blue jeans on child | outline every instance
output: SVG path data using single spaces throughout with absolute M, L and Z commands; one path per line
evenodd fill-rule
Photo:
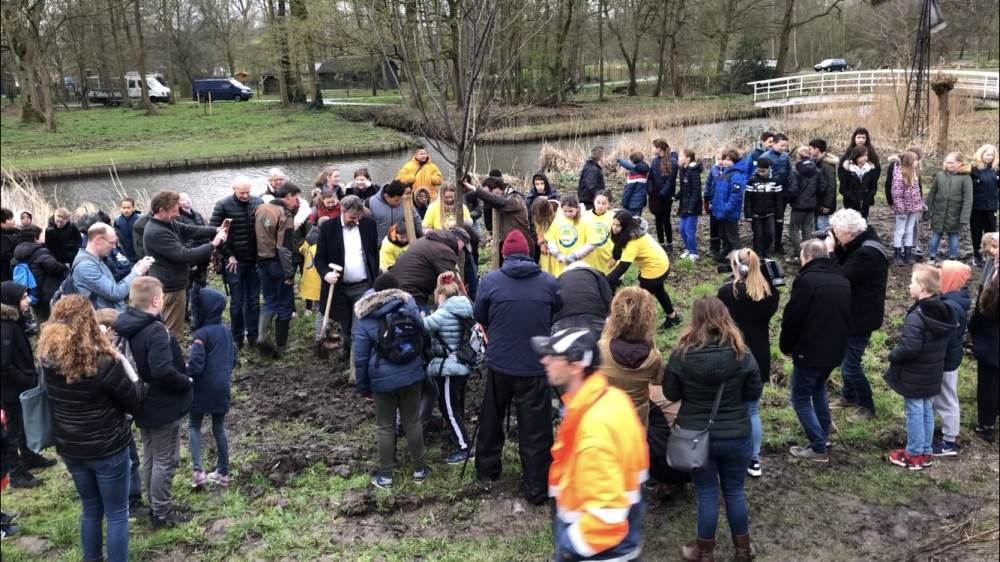
M 743 535 L 749 533 L 749 519 L 744 490 L 747 468 L 750 463 L 753 446 L 751 436 L 742 439 L 726 440 L 710 440 L 709 464 L 702 470 L 691 474 L 691 479 L 695 487 L 697 496 L 697 529 L 698 537 L 704 539 L 715 539 L 718 523 L 718 511 L 719 491 L 721 486 L 728 522 L 733 535 Z
M 932 441 L 934 433 L 935 420 L 932 398 L 921 399 L 913 398 L 904 398 L 906 418 L 907 438 L 906 453 L 911 456 L 930 455 L 932 451 Z
M 106 541 L 108 562 L 126 562 L 128 558 L 129 528 L 129 475 L 130 469 L 129 452 L 127 447 L 112 456 L 95 460 L 83 460 L 62 456 L 63 461 L 72 477 L 81 500 L 82 510 L 80 534 L 84 560 L 102 560 L 104 542 L 103 521 L 107 518 L 107 534 Z
M 811 369 L 794 366 L 792 374 L 790 393 L 790 402 L 808 439 L 810 448 L 816 453 L 821 455 L 827 452 L 826 442 L 831 425 L 831 416 L 826 388 L 826 384 L 832 369 Z
M 684 216 L 680 218 L 680 233 L 686 249 L 691 255 L 698 255 L 698 250 L 696 234 L 698 219 L 697 215 L 691 216 Z
M 762 436 L 763 432 L 761 419 L 759 413 L 759 399 L 758 401 L 746 402 L 751 422 L 751 437 L 753 444 L 752 455 L 751 460 L 759 459 L 762 441 Z
M 212 432 L 216 441 L 218 461 L 216 471 L 223 475 L 229 475 L 229 466 L 228 443 L 225 422 L 226 413 L 212 413 Z M 193 471 L 202 471 L 201 442 L 201 427 L 204 416 L 209 414 L 191 411 L 189 415 L 188 436 Z
M 936 259 L 939 247 L 943 234 L 938 232 L 932 232 L 930 243 L 930 248 L 929 259 Z M 949 257 L 953 258 L 957 257 L 959 246 L 959 233 L 954 232 L 947 233 L 949 241 Z

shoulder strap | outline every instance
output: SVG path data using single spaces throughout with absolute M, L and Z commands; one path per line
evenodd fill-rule
M 725 381 L 719 386 L 711 414 L 709 422 L 709 427 L 713 424 L 719 408 L 725 387 Z

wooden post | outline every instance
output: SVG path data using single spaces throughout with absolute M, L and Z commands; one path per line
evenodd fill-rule
M 937 96 L 938 102 L 938 133 L 937 152 L 943 154 L 947 151 L 949 136 L 950 114 L 950 91 L 954 88 L 957 81 L 957 77 L 939 73 L 931 84 L 931 88 Z
M 456 273 L 461 281 L 464 283 L 466 282 L 464 269 L 465 261 L 465 250 L 458 253 L 456 267 L 457 271 Z
M 411 193 L 411 189 L 404 190 L 403 198 L 404 218 L 406 225 L 408 244 L 412 244 L 416 239 L 415 227 L 413 217 L 413 211 Z
M 492 210 L 493 216 L 493 232 L 493 241 L 491 245 L 491 270 L 496 271 L 500 269 L 500 245 L 503 241 L 497 236 L 500 217 L 500 211 L 495 208 Z
M 212 95 L 210 91 L 208 94 L 208 108 L 209 116 L 212 116 Z
M 438 193 L 437 202 L 439 206 L 439 222 L 442 230 L 448 230 L 449 228 L 446 222 L 446 217 L 447 213 L 445 208 L 445 204 L 443 198 L 443 193 Z M 456 198 L 455 207 L 457 212 L 458 206 L 458 196 L 456 191 Z M 458 215 L 456 215 L 456 224 L 458 224 Z

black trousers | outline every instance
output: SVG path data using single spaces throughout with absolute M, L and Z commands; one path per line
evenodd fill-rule
M 992 427 L 1000 413 L 1000 369 L 985 364 L 979 360 L 977 374 L 977 386 L 978 424 L 985 427 Z
M 986 210 L 972 210 L 970 218 L 970 222 L 973 250 L 976 257 L 980 257 L 980 254 L 982 236 L 986 233 L 997 231 L 997 215 L 996 211 Z
M 444 377 L 438 380 L 438 405 L 446 424 L 455 436 L 461 450 L 466 451 L 470 449 L 472 445 L 469 440 L 465 415 L 466 389 L 468 380 L 468 376 L 458 376 L 456 377 Z
M 23 460 L 36 454 L 28 449 L 24 429 L 22 409 L 20 401 L 3 403 L 3 409 L 6 415 L 8 446 L 7 453 L 11 475 L 21 476 L 25 471 Z
M 725 256 L 727 256 L 736 250 L 740 249 L 739 221 L 724 221 L 720 220 L 718 223 L 721 240 L 721 253 Z
M 666 291 L 664 284 L 668 275 L 665 274 L 657 279 L 645 279 L 641 277 L 638 280 L 639 286 L 644 289 L 656 298 L 664 312 L 668 317 L 675 312 L 669 296 Z
M 718 220 L 713 216 L 709 215 L 710 250 L 710 253 L 715 254 L 720 252 L 721 248 L 721 238 Z
M 761 258 L 766 259 L 770 257 L 771 245 L 775 237 L 775 217 L 754 218 L 751 221 L 753 236 L 753 249 Z
M 511 376 L 489 369 L 476 446 L 475 466 L 478 478 L 499 479 L 502 469 L 502 452 L 505 439 L 504 424 L 505 412 L 513 399 L 516 410 L 519 452 L 526 499 L 534 504 L 542 504 L 548 500 L 548 471 L 552 461 L 551 448 L 554 442 L 552 423 L 551 389 L 545 376 L 529 377 Z
M 774 217 L 774 249 L 777 254 L 780 255 L 784 253 L 783 244 L 784 220 L 787 204 L 782 198 L 778 204 L 777 214 Z
M 673 244 L 673 236 L 671 220 L 673 201 L 665 200 L 661 200 L 661 211 L 654 214 L 655 220 L 655 224 L 658 240 L 661 245 L 664 243 L 664 237 L 667 244 Z

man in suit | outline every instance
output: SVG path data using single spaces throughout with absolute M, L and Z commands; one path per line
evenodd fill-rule
M 341 362 L 351 357 L 351 336 L 353 332 L 354 306 L 372 286 L 378 274 L 378 252 L 377 221 L 364 215 L 364 203 L 359 197 L 351 195 L 341 200 L 341 215 L 320 225 L 320 234 L 317 244 L 315 267 L 322 280 L 320 309 L 325 310 L 330 285 L 334 287 L 330 316 L 340 324 L 343 343 L 338 356 Z M 331 268 L 333 264 L 342 269 Z

